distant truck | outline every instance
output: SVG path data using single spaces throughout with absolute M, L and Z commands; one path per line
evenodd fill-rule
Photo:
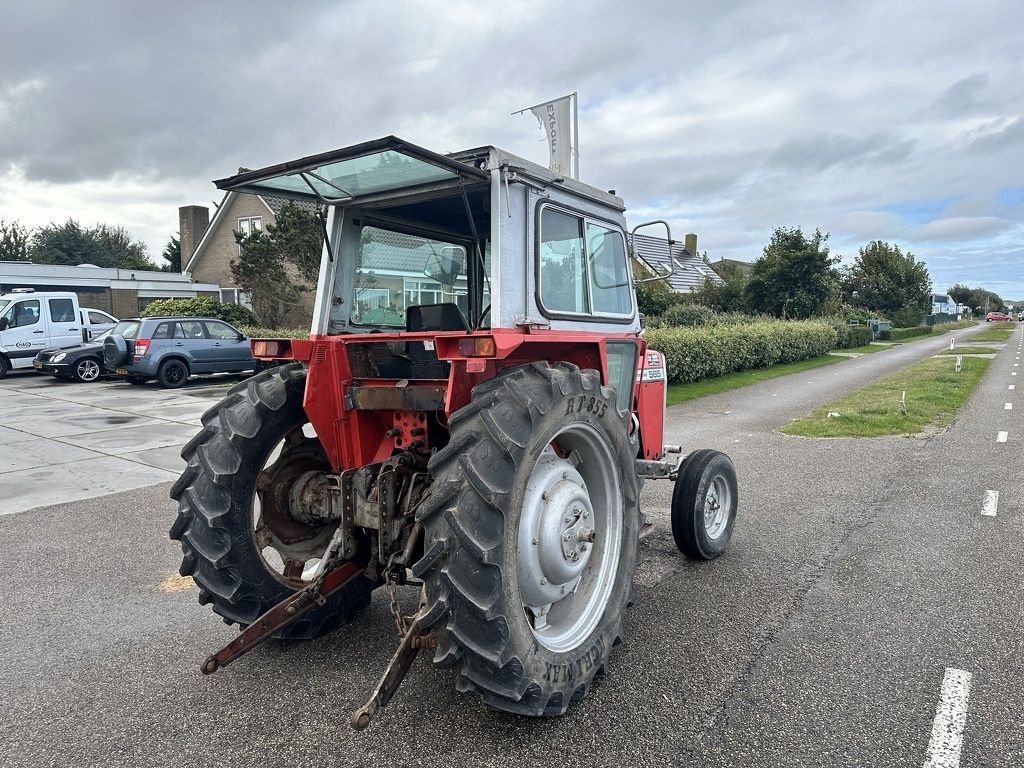
M 12 369 L 30 368 L 37 353 L 46 348 L 69 346 L 88 340 L 113 327 L 117 319 L 99 310 L 80 307 L 77 295 L 72 292 L 37 292 L 31 289 L 16 289 L 11 293 L 0 295 L 0 378 Z

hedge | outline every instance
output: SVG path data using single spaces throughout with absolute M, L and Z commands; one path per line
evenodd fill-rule
M 852 326 L 840 321 L 832 323 L 837 333 L 836 349 L 844 349 L 857 347 L 869 344 L 873 340 L 874 335 L 870 327 L 866 326 Z
M 239 325 L 240 330 L 251 338 L 276 338 L 307 339 L 311 336 L 308 328 L 283 329 L 277 328 L 277 329 L 251 325 Z
M 827 321 L 810 320 L 806 321 L 765 321 L 743 325 L 724 325 L 694 328 L 663 328 L 649 329 L 645 335 L 649 347 L 666 355 L 668 382 L 673 384 L 690 382 L 744 370 L 769 367 L 777 363 L 788 363 L 824 355 L 835 347 L 837 336 L 836 328 Z
M 894 341 L 926 335 L 933 333 L 933 327 L 925 326 L 918 326 L 907 328 L 894 328 L 887 332 L 881 332 L 880 338 Z
M 193 298 L 162 299 L 150 302 L 140 314 L 141 317 L 183 316 L 188 317 L 204 317 L 220 319 L 235 325 L 254 324 L 256 319 L 249 310 L 239 305 L 224 303 L 212 298 L 202 297 Z

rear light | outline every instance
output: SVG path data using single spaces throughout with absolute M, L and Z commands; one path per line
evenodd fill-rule
M 290 340 L 254 340 L 251 344 L 252 352 L 253 356 L 260 358 L 264 357 L 268 358 L 287 357 L 290 353 L 291 344 Z
M 494 338 L 489 336 L 477 336 L 479 337 L 466 338 L 460 339 L 458 346 L 460 355 L 464 357 L 495 357 L 496 349 Z
M 134 343 L 134 356 L 135 360 L 139 360 L 149 352 L 150 340 L 146 339 L 137 339 Z

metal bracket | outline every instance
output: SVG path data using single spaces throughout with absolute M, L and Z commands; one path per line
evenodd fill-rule
M 658 460 L 649 460 L 637 459 L 635 462 L 635 468 L 638 476 L 644 479 L 664 479 L 675 480 L 678 474 L 682 464 L 685 460 L 687 456 L 680 456 L 680 458 L 674 461 Z

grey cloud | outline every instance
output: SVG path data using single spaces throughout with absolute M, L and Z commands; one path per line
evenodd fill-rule
M 923 114 L 936 116 L 955 117 L 967 114 L 989 104 L 985 94 L 990 82 L 990 76 L 986 73 L 975 73 L 956 82 L 947 88 L 943 93 Z
M 916 239 L 927 241 L 960 241 L 973 239 L 982 236 L 992 235 L 1006 231 L 1013 223 L 997 217 L 987 217 L 952 217 L 933 220 L 917 230 L 915 234 Z
M 857 136 L 834 134 L 819 134 L 812 136 L 792 138 L 780 144 L 772 151 L 767 160 L 768 164 L 781 168 L 801 171 L 816 172 L 839 166 L 872 166 L 892 164 L 906 159 L 912 152 L 916 143 L 913 139 L 904 139 L 888 133 L 875 133 L 865 136 Z
M 997 121 L 998 127 L 991 125 L 979 131 L 970 143 L 969 148 L 972 152 L 995 152 L 1021 145 L 1024 141 L 1024 117 L 1019 117 L 1009 121 Z

